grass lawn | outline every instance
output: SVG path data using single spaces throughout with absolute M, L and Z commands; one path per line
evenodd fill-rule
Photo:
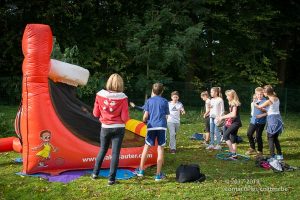
M 299 183 L 300 170 L 291 172 L 275 173 L 271 170 L 267 171 L 261 168 L 256 167 L 253 159 L 245 162 L 237 161 L 224 161 L 215 158 L 217 151 L 206 151 L 199 141 L 193 141 L 189 139 L 192 134 L 196 132 L 201 132 L 204 128 L 203 122 L 199 115 L 199 111 L 187 109 L 187 114 L 183 116 L 180 131 L 177 136 L 177 145 L 178 151 L 175 155 L 165 152 L 165 163 L 163 170 L 167 175 L 167 179 L 160 182 L 154 182 L 155 167 L 146 169 L 146 175 L 143 179 L 133 178 L 129 180 L 120 181 L 120 184 L 110 187 L 107 186 L 107 181 L 104 177 L 97 180 L 91 180 L 88 176 L 84 176 L 74 181 L 67 184 L 57 183 L 51 183 L 35 177 L 22 177 L 14 174 L 21 171 L 23 165 L 14 163 L 14 159 L 21 156 L 15 152 L 0 153 L 0 199 L 94 199 L 186 199 L 300 199 L 300 181 Z M 291 114 L 284 117 L 285 127 L 285 132 L 280 136 L 280 140 L 285 160 L 291 166 L 300 166 L 300 131 L 299 114 Z M 207 180 L 202 183 L 190 183 L 180 184 L 175 181 L 175 172 L 177 167 L 181 164 L 187 164 L 189 163 L 196 163 L 200 165 L 201 172 L 207 176 Z M 0 137 L 6 137 L 12 135 L 13 123 L 17 107 L 0 106 L 0 116 L 1 122 Z M 248 141 L 246 137 L 246 133 L 249 121 L 249 116 L 245 113 L 242 117 L 243 123 L 243 127 L 239 130 L 239 134 L 245 141 L 238 146 L 238 153 L 244 154 L 248 147 Z M 141 113 L 131 111 L 131 118 L 141 119 Z M 268 149 L 265 131 L 264 134 L 264 153 L 269 153 Z

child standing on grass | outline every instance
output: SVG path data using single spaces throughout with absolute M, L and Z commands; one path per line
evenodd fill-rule
M 281 148 L 281 146 L 278 138 L 281 133 L 282 133 L 283 129 L 283 122 L 281 117 L 279 108 L 280 104 L 280 101 L 273 89 L 272 86 L 268 85 L 264 87 L 264 95 L 268 97 L 269 99 L 263 103 L 259 105 L 255 104 L 255 107 L 263 110 L 265 107 L 267 110 L 267 133 L 268 141 L 269 145 L 270 155 L 271 156 L 279 160 L 283 159 Z M 277 155 L 275 155 L 275 147 L 277 151 Z
M 224 102 L 222 98 L 221 89 L 220 87 L 213 87 L 210 92 L 212 97 L 210 103 L 211 107 L 210 108 L 210 143 L 208 147 L 205 149 L 209 149 L 221 150 L 220 141 L 221 143 L 221 135 L 220 130 L 215 121 L 216 118 L 221 116 L 224 112 Z M 214 139 L 216 134 L 216 145 L 214 146 L 215 143 Z
M 255 92 L 252 97 L 252 101 L 250 105 L 251 111 L 251 117 L 254 116 L 254 107 L 255 109 L 254 104 L 257 100 L 257 98 Z
M 125 131 L 125 122 L 129 120 L 128 105 L 128 101 L 127 96 L 123 93 L 124 89 L 124 85 L 122 77 L 118 74 L 112 74 L 109 78 L 106 84 L 106 90 L 102 90 L 97 93 L 94 105 L 93 113 L 95 117 L 98 117 L 102 125 L 100 135 L 100 141 L 101 145 L 100 150 L 97 156 L 95 164 L 91 178 L 96 179 L 99 173 L 101 165 L 111 143 L 112 145 L 112 157 L 110 165 L 110 169 L 108 185 L 113 185 L 116 183 L 115 179 L 118 165 L 121 146 L 124 137 Z
M 253 155 L 262 156 L 263 154 L 263 146 L 262 133 L 264 129 L 266 122 L 266 118 L 267 114 L 265 110 L 261 110 L 255 107 L 254 105 L 259 105 L 263 104 L 266 100 L 265 96 L 264 98 L 263 88 L 259 87 L 258 86 L 255 90 L 255 97 L 252 103 L 251 104 L 251 108 L 253 105 L 253 109 L 251 113 L 251 118 L 247 133 L 247 136 L 249 140 L 250 147 L 248 151 L 245 153 L 248 155 Z M 257 150 L 256 152 L 255 146 L 255 138 L 256 139 L 257 145 Z M 253 138 L 254 132 L 256 132 L 256 135 L 254 140 L 254 136 Z
M 204 143 L 207 144 L 209 143 L 210 136 L 209 138 L 210 132 L 210 105 L 211 107 L 210 102 L 210 100 L 209 95 L 207 91 L 203 91 L 200 96 L 201 98 L 205 103 L 205 111 L 203 115 L 204 120 L 205 124 L 205 139 Z
M 237 136 L 238 130 L 242 125 L 240 117 L 239 109 L 241 104 L 237 95 L 235 91 L 233 90 L 228 90 L 225 92 L 229 105 L 229 113 L 223 116 L 217 117 L 217 121 L 219 121 L 225 119 L 225 125 L 223 137 L 225 141 L 229 148 L 230 154 L 230 158 L 234 160 L 238 159 L 237 158 L 237 153 L 236 155 L 237 149 Z
M 152 87 L 152 96 L 146 102 L 144 109 L 143 122 L 147 124 L 147 134 L 145 139 L 145 143 L 141 159 L 140 166 L 136 175 L 140 177 L 144 176 L 145 164 L 147 158 L 147 154 L 150 147 L 155 145 L 156 140 L 158 144 L 157 169 L 155 179 L 155 181 L 159 181 L 165 178 L 165 176 L 162 172 L 162 166 L 164 162 L 164 147 L 166 143 L 167 118 L 169 114 L 169 109 L 168 102 L 165 98 L 161 97 L 163 90 L 163 85 L 160 83 L 155 83 Z
M 169 102 L 169 111 L 170 115 L 168 116 L 167 123 L 168 128 L 170 136 L 170 143 L 169 141 L 170 152 L 171 154 L 175 154 L 176 152 L 176 134 L 179 130 L 180 124 L 180 114 L 185 114 L 185 111 L 182 103 L 178 101 L 179 99 L 179 95 L 178 91 L 174 91 L 171 93 L 171 97 L 172 101 Z

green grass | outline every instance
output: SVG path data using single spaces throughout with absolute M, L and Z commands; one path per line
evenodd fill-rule
M 300 186 L 299 178 L 300 170 L 292 172 L 276 173 L 255 167 L 254 160 L 244 162 L 234 161 L 223 161 L 215 158 L 216 152 L 209 152 L 197 141 L 193 141 L 189 139 L 191 135 L 204 129 L 203 123 L 198 111 L 187 110 L 187 114 L 182 117 L 181 129 L 177 137 L 178 152 L 174 155 L 170 154 L 166 151 L 165 156 L 165 163 L 163 170 L 167 175 L 167 179 L 157 184 L 154 180 L 155 167 L 146 169 L 146 175 L 144 179 L 133 178 L 129 180 L 124 180 L 112 187 L 106 187 L 107 181 L 104 177 L 93 181 L 88 176 L 84 176 L 74 181 L 67 184 L 57 183 L 51 183 L 35 177 L 22 177 L 14 174 L 21 171 L 23 165 L 14 163 L 14 159 L 21 156 L 14 152 L 4 153 L 0 153 L 0 199 L 115 199 L 206 199 L 300 199 L 300 194 L 299 192 Z M 293 114 L 284 117 L 285 127 L 285 131 L 280 138 L 285 160 L 289 165 L 296 166 L 300 166 L 300 149 L 299 145 L 300 137 L 300 132 L 299 115 Z M 177 167 L 181 164 L 186 164 L 188 163 L 196 163 L 200 165 L 201 171 L 207 176 L 207 180 L 202 183 L 190 183 L 180 184 L 175 181 L 175 172 Z M 248 147 L 246 135 L 249 120 L 247 115 L 242 115 L 243 125 L 238 134 L 245 140 L 238 147 L 238 152 L 244 154 Z M 5 119 L 6 129 L 12 129 L 12 125 L 7 125 L 13 121 L 17 108 L 0 106 L 2 116 L 1 120 Z M 142 113 L 131 111 L 131 118 L 141 119 Z M 268 153 L 268 148 L 266 140 L 266 135 L 264 134 L 265 153 Z M 278 188 L 286 191 L 269 191 Z M 1 127 L 0 133 L 6 130 Z M 9 136 L 9 134 L 1 135 L 1 137 L 5 136 Z M 248 191 L 236 191 L 238 190 L 250 190 Z M 260 191 L 250 191 L 255 189 Z

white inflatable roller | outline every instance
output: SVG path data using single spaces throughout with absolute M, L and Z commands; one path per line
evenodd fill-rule
M 74 86 L 82 85 L 86 85 L 89 77 L 89 71 L 79 66 L 60 61 L 53 59 L 51 59 L 50 63 L 50 67 L 49 78 L 55 82 L 60 82 L 68 84 Z

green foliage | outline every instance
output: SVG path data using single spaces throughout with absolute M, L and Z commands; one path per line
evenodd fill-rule
M 15 106 L 0 106 L 1 109 L 0 114 L 0 138 L 8 137 L 11 136 L 15 136 L 14 127 L 14 122 L 16 115 L 17 111 L 17 107 Z
M 266 1 L 244 0 L 232 1 L 218 0 L 156 1 L 152 0 L 140 1 L 103 1 L 99 2 L 91 0 L 75 1 L 34 1 L 25 3 L 18 0 L 14 1 L 0 1 L 0 24 L 1 28 L 0 39 L 1 52 L 0 61 L 0 71 L 2 76 L 21 75 L 22 56 L 21 45 L 22 33 L 27 23 L 42 23 L 49 24 L 56 38 L 55 46 L 52 57 L 83 66 L 89 70 L 91 74 L 100 73 L 105 77 L 114 72 L 122 74 L 129 90 L 145 91 L 155 80 L 176 81 L 189 81 L 196 77 L 206 85 L 219 84 L 229 84 L 239 82 L 254 84 L 270 83 L 274 84 L 288 82 L 297 83 L 298 70 L 293 70 L 300 64 L 297 58 L 298 52 L 299 3 L 287 1 Z
M 78 55 L 79 57 L 79 51 L 77 46 L 76 45 L 70 48 L 69 47 L 65 48 L 63 54 L 60 47 L 56 40 L 56 37 L 54 37 L 53 45 L 52 56 L 50 56 L 54 59 L 61 60 L 61 61 L 73 64 L 79 64 L 79 60 Z
M 191 50 L 198 39 L 203 27 L 202 23 L 193 24 L 192 19 L 188 17 L 187 13 L 183 12 L 176 13 L 170 6 L 165 5 L 160 9 L 154 7 L 146 12 L 142 21 L 141 19 L 135 18 L 129 21 L 125 27 L 128 32 L 128 38 L 126 44 L 126 48 L 132 57 L 133 58 L 134 66 L 140 66 L 139 70 L 135 69 L 134 73 L 137 74 L 135 84 L 136 88 L 140 90 L 146 90 L 149 86 L 149 84 L 156 81 L 167 82 L 173 78 L 172 73 L 176 73 L 178 77 L 184 77 L 186 70 L 186 66 L 188 62 L 188 56 Z
M 21 89 L 22 82 L 21 78 L 18 76 L 14 76 L 10 77 L 0 77 L 0 92 L 1 96 L 0 100 L 0 104 L 5 105 L 14 105 L 19 104 L 21 100 L 21 96 L 22 88 Z

